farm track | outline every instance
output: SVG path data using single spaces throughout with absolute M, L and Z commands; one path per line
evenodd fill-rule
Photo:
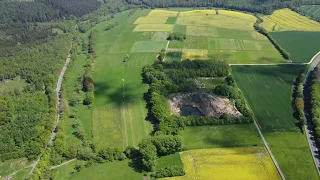
M 77 160 L 76 158 L 69 160 L 58 165 L 50 167 L 50 170 L 55 169 L 59 167 L 63 166 L 70 163 L 71 162 Z
M 304 88 L 303 93 L 305 101 L 305 109 L 304 111 L 307 122 L 305 126 L 304 125 L 304 130 L 306 134 L 306 136 L 308 140 L 309 145 L 315 165 L 317 169 L 318 174 L 320 175 L 320 157 L 319 150 L 316 144 L 313 130 L 311 117 L 310 114 L 310 110 L 308 97 L 309 91 L 309 77 L 310 73 L 314 70 L 319 63 L 320 61 L 320 52 L 313 57 L 311 61 L 313 61 L 309 68 L 307 73 L 306 76 L 306 80 L 304 84 Z

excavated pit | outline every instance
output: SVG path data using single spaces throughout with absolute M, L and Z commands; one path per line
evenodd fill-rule
M 217 96 L 212 94 L 204 93 L 187 93 L 185 94 L 178 94 L 172 95 L 169 101 L 170 107 L 172 114 L 180 116 L 189 116 L 191 115 L 196 116 L 215 117 L 219 117 L 223 114 L 228 114 L 232 117 L 241 117 L 242 115 L 237 109 L 232 101 L 227 98 Z

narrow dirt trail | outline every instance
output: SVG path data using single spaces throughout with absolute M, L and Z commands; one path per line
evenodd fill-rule
M 74 159 L 72 159 L 68 161 L 62 163 L 58 165 L 54 166 L 51 167 L 50 170 L 55 169 L 59 167 L 63 166 L 70 163 L 71 162 L 77 160 L 75 157 Z

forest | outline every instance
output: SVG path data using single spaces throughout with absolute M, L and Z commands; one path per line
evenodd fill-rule
M 253 12 L 257 12 L 267 14 L 271 14 L 274 10 L 282 8 L 293 8 L 297 7 L 301 5 L 314 4 L 320 4 L 320 2 L 315 0 L 306 0 L 302 1 L 296 0 L 281 1 L 275 0 L 247 0 L 243 1 L 231 0 L 227 1 L 221 0 L 177 0 L 173 1 L 169 0 L 125 0 L 130 4 L 145 5 L 149 7 L 157 8 L 162 7 L 160 8 L 175 7 L 192 7 L 196 8 L 211 7 L 218 7 L 231 9 L 243 11 Z
M 0 23 L 14 23 L 37 22 L 45 22 L 59 19 L 63 17 L 67 17 L 71 15 L 78 17 L 80 17 L 91 12 L 95 10 L 100 6 L 100 2 L 96 0 L 70 0 L 66 1 L 62 0 L 38 0 L 34 1 L 0 1 Z

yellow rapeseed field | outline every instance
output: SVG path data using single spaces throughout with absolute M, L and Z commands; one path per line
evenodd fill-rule
M 164 10 L 155 9 L 157 10 L 153 10 L 147 15 L 149 16 L 153 16 L 160 17 L 158 16 L 172 17 L 176 17 L 178 13 L 179 12 L 174 11 Z
M 256 17 L 252 15 L 236 11 L 222 10 L 218 10 L 219 15 L 229 16 L 232 17 L 240 19 L 249 21 L 254 22 L 256 22 Z
M 171 32 L 173 29 L 173 25 L 167 24 L 140 24 L 138 25 L 137 25 L 133 31 L 136 32 L 149 32 L 147 31 L 154 32 Z
M 186 59 L 193 60 L 204 60 L 208 58 L 208 50 L 200 49 L 183 49 L 182 51 L 182 55 L 181 60 L 188 60 Z
M 208 26 L 212 26 L 217 27 L 234 29 L 249 30 L 253 30 L 253 26 L 254 22 L 249 21 L 236 18 L 228 16 L 221 15 L 207 16 L 180 16 L 179 14 L 179 16 L 176 23 L 178 24 L 185 25 L 198 26 L 196 25 Z
M 289 9 L 280 9 L 282 10 L 276 10 L 272 15 L 264 16 L 263 15 L 263 20 L 262 27 L 263 27 L 268 31 L 286 31 L 291 30 L 312 31 L 320 31 L 320 23 L 319 23 L 299 14 Z
M 235 179 L 240 180 L 279 180 L 281 179 L 270 157 L 265 148 L 243 147 L 245 148 L 226 148 L 204 149 L 188 151 L 181 153 L 181 157 L 186 174 L 184 176 L 168 178 L 163 178 L 163 180 L 187 180 L 191 179 L 198 180 L 220 180 L 222 179 L 227 180 L 231 180 Z
M 216 11 L 214 10 L 194 10 L 190 11 L 180 12 L 179 16 L 184 16 L 182 17 L 189 16 L 201 16 L 216 15 Z
M 188 35 L 195 36 L 207 36 L 218 37 L 218 33 L 217 28 L 213 27 L 205 26 L 187 26 L 186 30 L 186 34 Z
M 143 17 L 139 17 L 134 23 L 135 24 L 165 24 L 168 18 L 164 16 L 158 16 L 160 17 L 154 16 L 147 16 Z

